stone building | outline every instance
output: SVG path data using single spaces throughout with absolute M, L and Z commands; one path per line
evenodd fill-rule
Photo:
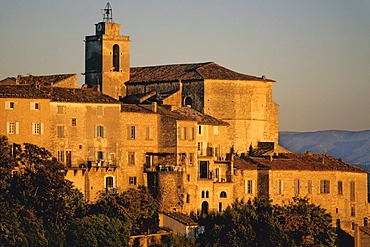
M 333 217 L 334 221 L 353 235 L 355 225 L 363 226 L 369 215 L 367 196 L 367 174 L 362 170 L 326 155 L 298 154 L 283 154 L 289 152 L 278 145 L 278 106 L 272 99 L 273 80 L 238 73 L 212 62 L 187 64 L 178 64 L 130 68 L 130 37 L 120 35 L 120 25 L 109 21 L 96 23 L 95 35 L 86 36 L 85 71 L 86 84 L 77 89 L 77 78 L 75 74 L 40 76 L 22 76 L 0 80 L 0 134 L 8 136 L 10 142 L 21 143 L 28 142 L 47 148 L 65 167 L 66 178 L 84 193 L 86 200 L 95 201 L 102 192 L 114 193 L 143 185 L 148 186 L 152 192 L 161 197 L 164 211 L 193 212 L 206 213 L 210 210 L 222 211 L 236 199 L 248 200 L 257 197 L 270 197 L 274 203 L 284 203 L 296 196 L 306 196 L 313 202 L 327 209 Z

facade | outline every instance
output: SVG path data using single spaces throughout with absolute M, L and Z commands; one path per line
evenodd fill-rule
M 34 76 L 9 78 L 0 81 L 0 134 L 8 137 L 10 142 L 21 143 L 28 142 L 47 148 L 65 167 L 66 178 L 70 180 L 81 190 L 88 201 L 96 201 L 101 193 L 114 193 L 143 185 L 162 198 L 163 211 L 189 213 L 193 212 L 206 213 L 211 210 L 221 211 L 237 199 L 249 200 L 258 197 L 268 197 L 278 204 L 286 203 L 295 196 L 307 197 L 314 203 L 326 208 L 334 218 L 333 224 L 339 224 L 352 235 L 356 225 L 363 226 L 369 215 L 367 196 L 367 174 L 362 170 L 326 155 L 290 154 L 278 145 L 278 106 L 272 99 L 273 80 L 237 73 L 213 62 L 130 68 L 130 38 L 120 34 L 120 24 L 109 22 L 98 22 L 94 35 L 86 37 L 85 73 L 86 82 L 81 89 L 77 87 L 77 75 Z M 245 155 L 252 150 L 254 155 Z

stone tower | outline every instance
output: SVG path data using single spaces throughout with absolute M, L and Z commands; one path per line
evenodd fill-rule
M 105 94 L 117 99 L 126 95 L 126 92 L 124 83 L 130 79 L 130 41 L 129 36 L 124 36 L 120 35 L 120 24 L 112 22 L 112 10 L 108 2 L 105 8 L 103 22 L 95 23 L 95 35 L 85 37 L 85 83 L 90 87 L 96 87 Z

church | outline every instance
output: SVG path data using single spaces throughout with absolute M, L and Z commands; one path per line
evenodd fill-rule
M 36 76 L 19 76 L 0 81 L 0 135 L 6 135 L 11 143 L 31 143 L 47 148 L 65 167 L 65 175 L 84 195 L 87 201 L 95 201 L 102 192 L 115 193 L 142 185 L 147 186 L 153 193 L 161 196 L 163 211 L 187 213 L 193 212 L 206 213 L 212 210 L 222 211 L 236 199 L 252 199 L 256 197 L 268 197 L 275 203 L 281 204 L 290 200 L 295 196 L 308 197 L 314 203 L 326 208 L 333 218 L 333 225 L 337 223 L 353 235 L 356 225 L 365 226 L 369 215 L 369 206 L 367 198 L 367 173 L 361 169 L 327 155 L 303 154 L 292 154 L 278 144 L 278 105 L 273 101 L 272 92 L 275 81 L 264 76 L 252 76 L 233 71 L 214 62 L 160 65 L 144 67 L 130 67 L 130 37 L 121 35 L 120 24 L 112 22 L 111 9 L 107 8 L 102 22 L 95 24 L 95 35 L 85 36 L 85 84 L 79 89 L 76 74 Z

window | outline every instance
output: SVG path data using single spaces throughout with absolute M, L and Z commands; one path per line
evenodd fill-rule
M 103 151 L 99 151 L 95 153 L 96 162 L 97 166 L 101 166 L 104 165 L 105 160 L 106 156 L 106 152 L 105 154 Z
M 308 180 L 307 187 L 307 192 L 308 194 L 312 194 L 312 181 L 310 180 Z
M 202 126 L 200 124 L 198 127 L 198 134 L 201 135 L 202 133 Z
M 351 212 L 350 212 L 352 217 L 355 217 L 355 206 L 353 205 L 351 205 Z
M 38 102 L 31 102 L 30 105 L 30 110 L 39 110 L 40 108 L 40 103 Z
M 58 151 L 57 156 L 57 160 L 60 162 L 64 162 L 64 151 Z
M 133 152 L 128 152 L 128 165 L 135 165 L 135 153 Z
M 204 189 L 201 193 L 201 197 L 204 198 L 209 198 L 209 191 L 204 191 Z
M 105 130 L 104 126 L 98 125 L 100 126 L 96 126 L 95 137 L 99 137 L 104 138 L 105 136 Z
M 253 181 L 251 180 L 245 180 L 245 193 L 248 194 L 252 194 L 253 192 Z
M 189 165 L 193 165 L 194 163 L 194 153 L 189 153 Z
M 39 135 L 43 134 L 43 123 L 32 123 L 32 133 L 35 134 Z
M 57 106 L 57 112 L 58 114 L 62 114 L 65 113 L 65 107 L 63 106 Z
M 57 134 L 58 138 L 63 138 L 64 136 L 64 126 L 57 126 Z
M 128 126 L 128 139 L 136 139 L 136 126 Z
M 187 181 L 190 182 L 190 174 L 187 174 Z
M 17 122 L 7 122 L 7 134 L 19 134 L 19 123 Z
M 5 104 L 5 109 L 12 110 L 14 109 L 15 103 L 12 101 L 6 101 Z
M 129 185 L 137 185 L 137 181 L 136 177 L 129 177 Z
M 109 190 L 113 188 L 114 188 L 114 177 L 112 176 L 108 176 L 106 177 L 105 178 L 105 187 L 108 191 Z
M 197 145 L 198 156 L 199 155 L 203 155 L 203 143 L 202 142 L 198 142 Z
M 120 49 L 118 45 L 116 44 L 114 44 L 113 47 L 113 71 L 118 72 L 119 72 L 120 53 Z
M 342 181 L 338 181 L 338 195 L 343 195 L 343 185 Z
M 152 156 L 150 155 L 146 155 L 145 158 L 146 163 L 146 167 L 148 167 L 148 168 L 152 166 Z
M 218 211 L 221 212 L 222 210 L 222 202 L 219 202 Z
M 217 126 L 213 126 L 213 131 L 214 135 L 219 135 L 219 127 Z
M 296 179 L 295 181 L 294 179 L 294 189 L 295 195 L 299 195 L 300 193 L 300 180 Z
M 190 203 L 190 195 L 188 193 L 186 196 L 186 203 Z
M 151 127 L 146 127 L 146 140 L 152 140 L 153 139 L 152 135 L 152 131 Z
M 72 126 L 76 126 L 77 124 L 77 119 L 76 118 L 72 118 L 71 120 L 71 124 Z
M 329 194 L 330 192 L 330 181 L 328 180 L 321 180 L 320 183 L 320 193 L 323 194 Z
M 97 115 L 103 115 L 103 107 L 101 106 L 97 106 Z
M 283 180 L 277 180 L 276 183 L 276 193 L 279 194 L 283 194 Z
M 227 195 L 225 191 L 222 191 L 220 194 L 220 198 L 227 198 Z
M 353 201 L 351 202 L 355 201 L 355 183 L 356 182 L 352 181 L 350 183 L 350 201 Z
M 189 140 L 194 140 L 195 138 L 195 128 L 193 127 L 191 128 L 190 129 L 190 133 Z
M 202 178 L 208 178 L 208 176 L 209 162 L 207 161 L 200 161 L 199 164 L 199 173 L 200 173 L 199 177 Z
M 66 167 L 71 167 L 72 165 L 72 151 L 68 150 L 70 151 L 66 151 L 65 153 L 66 161 Z

